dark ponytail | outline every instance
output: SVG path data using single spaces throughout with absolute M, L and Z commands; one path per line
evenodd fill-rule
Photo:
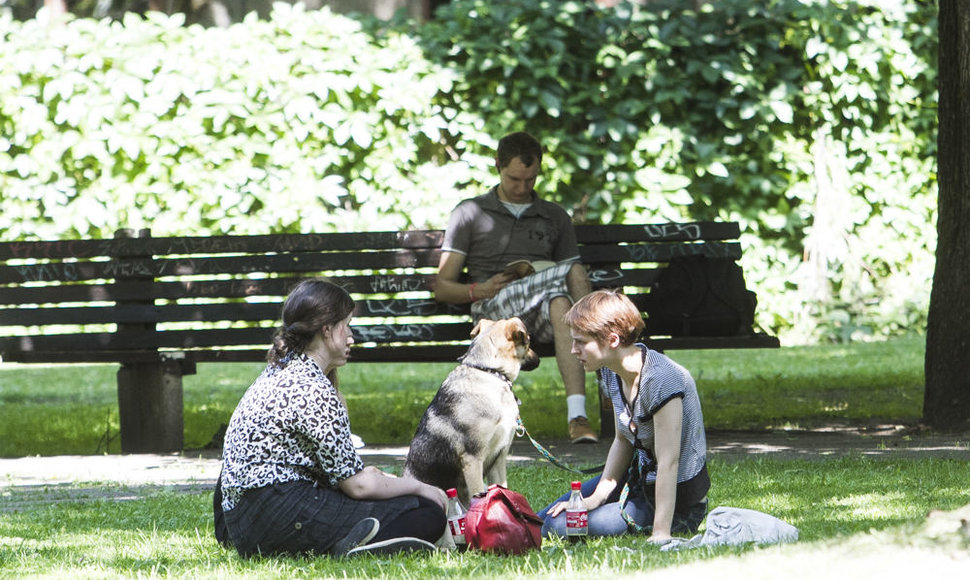
M 273 343 L 267 354 L 267 362 L 278 363 L 288 356 L 304 352 L 318 332 L 325 326 L 331 326 L 343 320 L 353 313 L 355 304 L 348 292 L 335 284 L 324 280 L 306 280 L 299 283 L 290 293 L 286 299 L 282 309 L 281 324 L 274 334 Z

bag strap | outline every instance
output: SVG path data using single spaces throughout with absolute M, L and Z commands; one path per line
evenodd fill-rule
M 542 525 L 543 521 L 532 509 L 525 497 L 518 493 L 504 487 L 498 486 L 495 495 L 501 495 L 502 499 L 509 507 L 511 512 L 519 519 Z
M 523 495 L 499 485 L 489 487 L 482 504 L 487 504 L 489 500 L 502 502 L 512 517 L 523 525 L 526 532 L 523 536 L 531 548 L 541 548 L 541 537 L 538 532 L 544 522 L 532 509 L 527 500 Z
M 623 509 L 627 503 L 630 488 L 629 483 L 625 483 L 618 500 L 620 507 L 620 514 L 630 530 L 639 533 L 643 533 L 649 531 L 635 522 L 632 516 Z

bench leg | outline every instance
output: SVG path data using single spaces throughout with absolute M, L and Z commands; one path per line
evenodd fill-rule
M 181 451 L 184 443 L 182 370 L 178 362 L 124 363 L 117 374 L 121 443 L 122 453 L 160 453 Z

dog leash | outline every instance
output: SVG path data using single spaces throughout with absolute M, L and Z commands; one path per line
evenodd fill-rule
M 554 465 L 568 471 L 580 474 L 591 474 L 601 472 L 605 466 L 605 464 L 597 467 L 584 469 L 577 469 L 566 464 L 557 458 L 552 454 L 529 434 L 522 421 L 521 417 L 517 416 L 517 427 L 516 434 L 518 437 L 527 436 L 540 455 Z
M 522 422 L 520 417 L 517 417 L 517 428 L 516 435 L 519 437 L 526 435 L 540 454 L 551 463 L 565 470 L 580 474 L 586 475 L 600 472 L 604 469 L 605 464 L 594 468 L 578 469 L 568 466 L 554 456 L 530 435 Z M 645 533 L 648 529 L 641 526 L 635 522 L 632 516 L 623 509 L 620 509 L 621 515 L 630 530 L 641 533 Z M 618 501 L 621 506 L 625 506 L 627 501 L 630 489 L 629 483 L 625 483 L 623 487 Z
M 579 474 L 587 475 L 600 472 L 605 468 L 605 464 L 599 466 L 594 468 L 578 469 L 569 466 L 554 456 L 529 434 L 522 421 L 521 417 L 517 417 L 517 428 L 516 435 L 519 437 L 526 435 L 539 453 L 551 463 L 565 470 Z M 635 522 L 630 514 L 621 508 L 621 515 L 628 528 L 634 531 L 642 533 L 647 530 Z M 618 501 L 621 506 L 625 506 L 627 501 L 630 490 L 629 483 L 625 483 L 623 487 Z
M 580 470 L 569 466 L 563 463 L 549 452 L 529 434 L 522 422 L 520 417 L 517 417 L 517 427 L 516 435 L 520 437 L 526 435 L 540 454 L 551 463 L 565 470 L 585 475 L 602 472 L 606 464 L 593 468 L 589 468 Z M 635 522 L 632 516 L 623 509 L 620 509 L 621 515 L 630 530 L 640 533 L 644 533 L 649 530 L 641 526 Z M 625 506 L 627 502 L 630 489 L 629 483 L 625 483 L 623 487 L 618 501 L 621 506 Z

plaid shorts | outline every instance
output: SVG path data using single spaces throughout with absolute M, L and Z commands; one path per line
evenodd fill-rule
M 566 276 L 576 261 L 560 262 L 554 266 L 512 282 L 505 287 L 493 298 L 476 301 L 471 307 L 471 314 L 475 322 L 482 319 L 498 320 L 518 316 L 530 331 L 531 340 L 547 344 L 553 342 L 553 332 L 549 312 L 549 303 L 554 298 L 562 296 L 572 301 L 566 285 Z

